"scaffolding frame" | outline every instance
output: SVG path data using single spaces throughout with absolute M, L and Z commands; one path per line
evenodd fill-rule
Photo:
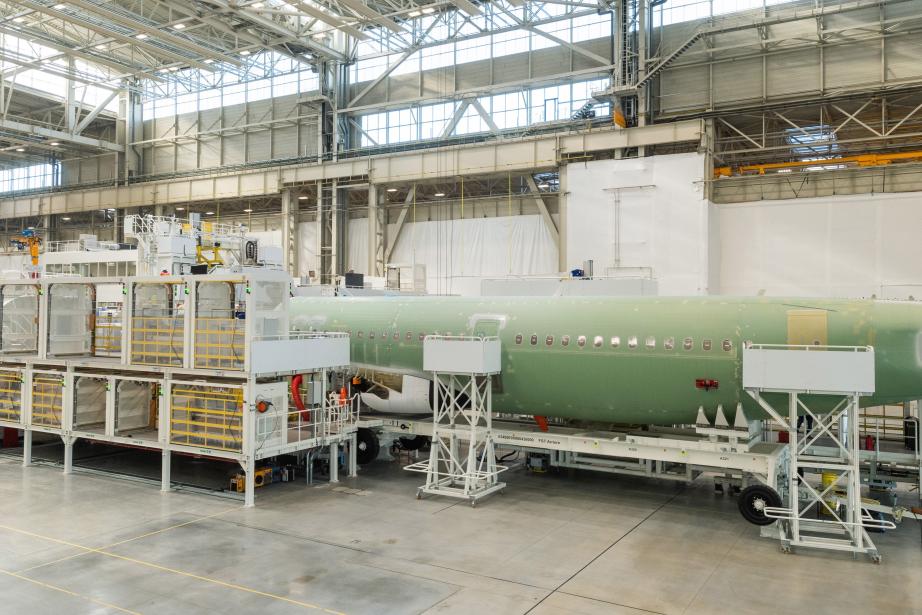
M 34 286 L 38 300 L 30 319 L 36 320 L 37 348 L 25 354 L 18 343 L 0 355 L 0 427 L 23 430 L 23 465 L 31 465 L 33 432 L 56 434 L 64 441 L 64 473 L 72 473 L 74 442 L 83 439 L 161 451 L 161 490 L 172 490 L 170 461 L 173 452 L 238 461 L 245 474 L 244 505 L 255 505 L 255 462 L 265 458 L 328 447 L 333 458 L 338 457 L 340 446 L 348 447 L 348 473 L 354 477 L 358 404 L 322 396 L 311 409 L 312 423 L 291 428 L 288 404 L 288 379 L 295 374 L 305 374 L 324 384 L 331 372 L 347 369 L 350 363 L 348 334 L 288 332 L 290 279 L 281 271 L 253 269 L 203 276 L 167 276 L 152 278 L 76 278 L 0 283 L 0 294 L 7 285 Z M 82 285 L 117 284 L 122 288 L 120 350 L 115 356 L 99 356 L 95 343 L 85 347 L 83 354 L 49 355 L 49 320 L 56 315 L 49 307 L 48 285 Z M 133 352 L 135 300 L 134 288 L 145 285 L 163 285 L 183 343 L 175 361 L 167 365 L 138 361 Z M 196 340 L 199 285 L 225 282 L 233 288 L 225 316 L 234 319 L 228 343 L 223 329 L 217 339 Z M 151 396 L 136 392 L 129 403 L 133 428 L 120 428 L 119 385 L 126 381 L 147 385 Z M 77 422 L 81 402 L 76 389 L 83 378 L 104 381 L 92 398 L 93 424 Z M 216 343 L 230 349 L 233 362 L 197 357 L 197 349 L 210 356 Z M 218 302 L 206 301 L 206 319 Z M 96 305 L 86 309 L 88 318 L 95 315 Z
M 492 376 L 500 371 L 500 344 L 498 338 L 429 335 L 424 340 L 424 365 L 426 370 L 432 372 L 435 390 L 430 455 L 428 460 L 406 466 L 406 470 L 426 473 L 426 483 L 417 489 L 418 500 L 425 494 L 465 499 L 474 507 L 480 499 L 504 489 L 507 484 L 499 481 L 499 474 L 508 468 L 496 464 L 495 443 L 492 425 Z
M 894 529 L 896 524 L 874 518 L 862 504 L 858 414 L 860 398 L 875 392 L 873 347 L 843 346 L 751 345 L 744 349 L 743 388 L 789 435 L 788 450 L 788 479 L 786 487 L 786 506 L 763 506 L 764 516 L 777 520 L 776 529 L 783 551 L 788 552 L 797 547 L 842 551 L 867 555 L 875 562 L 880 562 L 880 555 L 869 535 L 868 529 Z M 813 487 L 803 476 L 803 472 L 819 472 L 833 478 L 820 488 Z M 781 402 L 768 400 L 764 394 L 782 394 L 787 409 L 778 409 Z M 801 438 L 798 429 L 798 418 L 804 416 L 809 426 Z M 818 513 L 826 515 L 827 519 L 810 517 Z

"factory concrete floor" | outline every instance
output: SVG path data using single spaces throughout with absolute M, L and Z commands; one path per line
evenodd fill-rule
M 896 531 L 874 536 L 884 558 L 881 566 L 845 555 L 811 552 L 787 555 L 739 516 L 734 498 L 715 494 L 706 476 L 691 484 L 587 473 L 531 475 L 519 469 L 505 473 L 508 489 L 473 508 L 450 499 L 413 499 L 422 476 L 402 471 L 397 463 L 379 462 L 337 485 L 278 484 L 259 490 L 255 510 L 218 497 L 177 492 L 162 494 L 154 486 L 79 472 L 65 477 L 59 468 L 44 466 L 22 468 L 15 458 L 0 457 L 0 613 L 71 615 L 86 613 L 349 613 L 580 614 L 779 613 L 922 613 L 922 553 L 919 524 L 906 520 Z

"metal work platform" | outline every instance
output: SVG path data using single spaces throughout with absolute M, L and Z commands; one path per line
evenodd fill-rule
M 501 354 L 499 338 L 431 335 L 424 339 L 424 369 L 433 374 L 435 397 L 433 417 L 429 424 L 432 443 L 428 461 L 405 466 L 406 470 L 426 473 L 426 483 L 417 490 L 417 499 L 424 494 L 445 496 L 467 499 L 473 507 L 478 500 L 503 489 L 506 484 L 498 481 L 498 475 L 507 468 L 496 464 L 494 437 L 492 426 L 492 376 L 500 372 Z M 462 452 L 461 442 L 467 442 L 466 452 Z
M 24 431 L 24 465 L 31 462 L 33 432 L 58 434 L 65 444 L 64 473 L 73 471 L 73 444 L 79 438 L 162 451 L 162 490 L 170 490 L 170 459 L 173 452 L 237 460 L 245 472 L 245 503 L 254 505 L 255 463 L 261 459 L 329 447 L 335 460 L 339 445 L 349 445 L 350 473 L 354 473 L 357 400 L 327 394 L 328 372 L 349 368 L 349 336 L 339 333 L 288 333 L 289 278 L 282 272 L 254 268 L 214 275 L 143 278 L 60 278 L 0 283 L 0 297 L 5 308 L 0 316 L 0 426 Z M 289 406 L 290 379 L 299 374 L 309 396 L 304 408 Z
M 862 503 L 858 422 L 859 399 L 875 392 L 875 355 L 872 347 L 751 345 L 743 349 L 743 385 L 746 392 L 789 434 L 788 481 L 783 495 L 787 503 L 762 501 L 762 511 L 767 518 L 780 520 L 777 529 L 784 551 L 790 551 L 794 546 L 868 554 L 877 563 L 881 558 L 867 529 L 891 529 L 896 527 L 892 522 L 875 519 Z M 822 474 L 822 486 L 814 487 L 805 477 L 806 472 Z M 808 425 L 802 438 L 798 426 L 798 417 L 804 417 Z M 765 395 L 782 394 L 782 402 L 771 402 Z M 814 446 L 821 438 L 833 444 L 820 449 Z

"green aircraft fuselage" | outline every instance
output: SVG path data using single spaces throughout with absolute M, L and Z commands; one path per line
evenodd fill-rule
M 357 368 L 430 378 L 423 370 L 423 337 L 428 334 L 498 335 L 502 343 L 502 371 L 492 399 L 494 411 L 624 423 L 674 424 L 694 422 L 700 406 L 712 419 L 721 404 L 730 421 L 739 402 L 751 419 L 765 415 L 741 388 L 742 344 L 808 344 L 875 347 L 877 393 L 862 400 L 865 406 L 922 399 L 922 306 L 909 303 L 856 300 L 702 297 L 615 298 L 577 297 L 467 298 L 449 297 L 376 297 L 372 298 L 296 298 L 292 300 L 292 326 L 301 330 L 345 331 L 351 335 L 351 361 Z M 700 381 L 716 381 L 717 387 L 704 387 Z

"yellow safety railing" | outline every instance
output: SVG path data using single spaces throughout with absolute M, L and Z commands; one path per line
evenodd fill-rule
M 63 407 L 63 385 L 61 376 L 37 374 L 33 377 L 32 410 L 32 424 L 58 428 L 62 427 Z
M 736 167 L 726 166 L 714 167 L 714 178 L 727 177 L 734 175 L 764 175 L 768 172 L 803 168 L 820 167 L 826 165 L 867 167 L 887 165 L 900 162 L 914 162 L 922 160 L 922 151 L 907 151 L 909 152 L 875 153 L 807 160 L 800 160 L 742 165 Z
M 183 349 L 184 319 L 180 316 L 134 316 L 132 320 L 131 343 L 131 363 L 138 364 L 172 366 L 181 366 L 183 362 Z
M 195 345 L 194 364 L 195 368 L 212 369 L 244 370 L 245 320 L 232 317 L 200 317 L 195 320 Z
M 0 372 L 0 420 L 15 422 L 19 422 L 21 418 L 21 378 L 19 374 L 15 372 Z
M 243 415 L 243 394 L 241 389 L 235 388 L 177 384 L 173 386 L 171 394 L 171 410 L 170 437 L 171 443 L 227 451 L 238 452 L 242 449 Z
M 94 336 L 95 338 L 95 352 L 96 356 L 118 356 L 121 351 L 122 329 L 121 316 L 113 314 L 103 314 L 96 317 Z

